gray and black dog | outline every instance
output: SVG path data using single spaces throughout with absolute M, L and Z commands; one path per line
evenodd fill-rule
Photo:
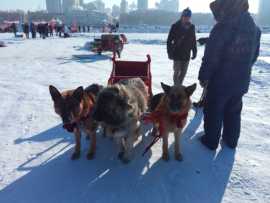
M 115 138 L 120 149 L 119 156 L 118 154 L 119 159 L 126 163 L 130 162 L 130 156 L 135 142 L 139 136 L 140 124 L 140 119 L 143 113 L 147 110 L 147 106 L 148 98 L 147 88 L 144 83 L 140 78 L 133 78 L 135 79 L 123 80 L 118 83 L 103 89 L 98 96 L 97 101 L 93 115 L 94 119 L 102 123 L 106 135 L 111 134 L 113 138 Z

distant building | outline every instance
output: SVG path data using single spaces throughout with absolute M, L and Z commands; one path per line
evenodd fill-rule
M 270 25 L 270 0 L 260 0 L 259 13 L 259 18 L 260 24 L 265 25 Z
M 122 14 L 123 13 L 127 13 L 128 11 L 128 2 L 125 0 L 121 0 L 120 9 L 120 13 Z
M 74 0 L 63 0 L 63 5 L 62 3 L 63 10 L 64 12 L 68 12 L 68 11 L 72 10 L 72 8 L 74 4 Z
M 81 0 L 63 0 L 62 7 L 63 7 L 63 11 L 66 12 L 73 10 L 75 10 L 82 9 L 83 5 L 83 1 Z
M 84 4 L 84 0 L 80 0 L 80 6 L 84 7 L 83 6 Z
M 119 17 L 120 15 L 120 7 L 116 5 L 113 5 L 112 10 L 112 16 L 115 17 Z
M 137 8 L 137 6 L 135 2 L 133 1 L 129 6 L 129 11 L 135 11 Z
M 105 5 L 103 1 L 101 0 L 96 0 L 91 2 L 95 5 L 97 11 L 99 12 L 103 12 L 104 14 L 105 10 Z
M 48 13 L 62 13 L 62 7 L 61 0 L 46 0 L 46 6 Z
M 83 7 L 85 10 L 92 11 L 97 10 L 97 9 L 94 3 L 92 2 L 90 2 L 85 4 L 84 3 Z
M 159 4 L 158 2 L 156 5 L 158 9 L 168 11 L 175 12 L 179 12 L 179 0 L 161 0 Z
M 137 3 L 137 9 L 140 10 L 147 10 L 148 8 L 148 0 L 138 0 Z

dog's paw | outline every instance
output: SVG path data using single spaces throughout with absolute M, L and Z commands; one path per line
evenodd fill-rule
M 118 159 L 122 160 L 124 156 L 124 152 L 119 152 L 118 157 Z
M 71 157 L 71 160 L 76 160 L 80 158 L 80 152 L 74 152 Z
M 87 153 L 87 157 L 86 155 L 87 160 L 93 160 L 95 156 L 95 153 L 94 152 L 91 152 Z
M 183 157 L 181 153 L 177 154 L 175 154 L 175 160 L 179 161 L 183 161 Z
M 169 154 L 167 154 L 163 153 L 162 155 L 162 159 L 165 161 L 169 161 L 170 159 Z

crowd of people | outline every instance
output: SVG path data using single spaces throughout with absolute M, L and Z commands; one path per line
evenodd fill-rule
M 205 134 L 201 137 L 202 144 L 211 150 L 217 149 L 221 137 L 224 144 L 231 148 L 236 148 L 240 136 L 241 126 L 242 97 L 248 92 L 252 67 L 256 61 L 259 54 L 261 33 L 260 29 L 258 28 L 249 12 L 249 5 L 248 0 L 216 0 L 210 4 L 210 8 L 214 16 L 216 23 L 211 32 L 209 37 L 206 41 L 206 46 L 200 69 L 198 78 L 202 87 L 204 88 L 204 94 L 202 99 L 204 111 L 204 130 Z M 167 44 L 168 57 L 173 61 L 174 76 L 173 77 L 175 85 L 182 84 L 186 75 L 190 59 L 195 59 L 197 54 L 195 30 L 195 26 L 191 22 L 192 13 L 190 9 L 185 9 L 182 13 L 181 19 L 172 26 L 168 37 Z M 193 54 L 191 58 L 191 50 Z
M 44 39 L 48 37 L 57 36 L 67 38 L 71 36 L 70 33 L 73 32 L 86 33 L 90 33 L 92 30 L 92 26 L 88 25 L 68 26 L 64 24 L 57 23 L 43 22 L 38 23 L 30 22 L 26 22 L 21 25 L 16 25 L 14 22 L 11 26 L 11 28 L 16 38 L 19 35 L 17 35 L 19 28 L 18 30 L 18 26 L 21 26 L 21 30 L 22 30 L 26 38 L 29 39 L 31 36 L 34 40 L 37 36 L 38 33 L 40 37 Z M 101 31 L 102 32 L 108 32 L 110 33 L 117 32 L 119 28 L 119 23 L 115 23 L 117 24 L 110 24 L 102 26 Z
M 29 39 L 31 36 L 33 39 L 37 38 L 37 35 L 38 33 L 40 38 L 45 39 L 48 37 L 56 36 L 63 37 L 65 38 L 70 37 L 71 28 L 66 26 L 65 24 L 52 24 L 45 22 L 39 23 L 35 23 L 31 22 L 31 23 L 26 22 L 21 25 L 22 26 L 22 30 L 26 38 Z M 18 29 L 17 25 L 14 22 L 11 27 L 15 37 L 17 37 Z

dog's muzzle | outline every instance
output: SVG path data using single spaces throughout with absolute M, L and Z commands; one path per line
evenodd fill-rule
M 76 123 L 66 123 L 68 124 L 64 124 L 63 127 L 63 128 L 69 132 L 69 133 L 73 133 L 74 132 L 74 128 L 77 126 Z

